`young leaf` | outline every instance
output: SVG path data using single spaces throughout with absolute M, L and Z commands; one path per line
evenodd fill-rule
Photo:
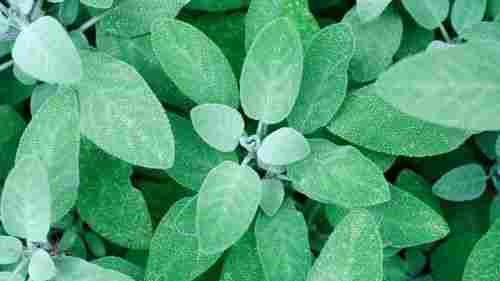
M 294 281 L 305 281 L 312 262 L 312 256 L 309 245 L 307 224 L 301 212 L 283 206 L 274 217 L 269 217 L 263 214 L 258 217 L 255 227 L 255 233 L 259 257 L 267 280 Z
M 380 16 L 387 7 L 392 1 L 393 0 L 357 0 L 357 4 L 356 6 L 358 15 L 362 22 L 368 22 L 373 20 Z
M 355 44 L 352 29 L 347 24 L 335 24 L 325 28 L 316 34 L 313 38 L 305 51 L 303 80 L 302 80 L 300 93 L 292 110 L 288 118 L 289 125 L 301 132 L 309 134 L 326 125 L 332 118 L 344 100 L 346 94 L 348 81 L 347 72 L 350 61 L 354 53 Z
M 401 155 L 415 157 L 431 156 L 448 152 L 457 148 L 471 135 L 459 129 L 448 128 L 423 121 L 408 115 L 399 111 L 377 95 L 376 87 L 371 84 L 348 95 L 343 105 L 334 118 L 332 122 L 328 127 L 329 131 L 348 141 L 375 151 L 396 155 Z
M 500 238 L 500 220 L 497 220 L 490 228 L 488 232 L 476 243 L 467 260 L 464 271 L 463 281 L 483 281 L 500 280 L 500 272 L 498 269 L 499 264 L 497 262 L 500 257 L 500 249 L 498 246 L 498 242 Z
M 284 127 L 272 133 L 265 138 L 257 152 L 258 159 L 269 165 L 281 166 L 288 165 L 302 160 L 308 156 L 310 152 L 309 144 L 302 134 L 295 130 L 295 129 Z
M 120 246 L 133 249 L 148 249 L 150 240 L 152 236 L 152 225 L 150 215 L 141 192 L 133 187 L 129 178 L 132 172 L 131 166 L 105 153 L 86 139 L 81 144 L 80 163 L 81 182 L 77 206 L 80 217 L 94 231 L 103 237 Z
M 269 124 L 279 123 L 287 117 L 292 109 L 299 93 L 303 67 L 303 50 L 299 35 L 293 23 L 286 18 L 279 18 L 266 25 L 259 33 L 250 48 L 244 63 L 240 82 L 241 90 L 240 94 L 242 107 L 246 115 L 251 118 Z
M 283 183 L 277 179 L 262 179 L 262 197 L 260 202 L 260 206 L 264 213 L 270 217 L 274 216 L 281 206 L 285 197 L 285 191 Z
M 426 52 L 401 61 L 381 75 L 375 86 L 380 97 L 401 111 L 415 117 L 440 125 L 474 131 L 496 130 L 500 129 L 500 123 L 490 117 L 500 112 L 500 83 L 497 79 L 500 69 L 496 67 L 500 62 L 500 43 L 492 42 L 485 44 L 470 42 L 456 47 Z M 467 102 L 473 95 L 474 103 Z M 457 62 L 450 65 L 450 61 Z M 436 102 L 438 97 L 441 102 Z
M 110 8 L 113 4 L 114 0 L 80 0 L 81 3 L 87 6 L 88 6 L 99 9 L 105 9 Z
M 486 182 L 488 178 L 483 168 L 478 164 L 470 164 L 461 166 L 450 171 L 438 180 L 433 186 L 432 190 L 435 195 L 445 200 L 461 202 L 462 201 L 468 201 L 476 199 L 482 195 L 486 188 Z
M 402 0 L 403 5 L 405 8 L 414 19 L 418 23 L 425 28 L 431 30 L 439 27 L 449 14 L 450 4 L 449 0 Z
M 12 55 L 16 65 L 20 67 L 22 71 L 39 80 L 50 83 L 70 84 L 78 82 L 82 77 L 82 62 L 75 47 L 67 33 L 58 21 L 49 16 L 45 16 L 38 19 L 22 30 L 17 38 L 12 51 Z
M 315 200 L 325 203 L 332 203 L 351 208 L 364 207 L 383 203 L 390 199 L 389 189 L 386 181 L 383 176 L 383 172 L 372 162 L 361 154 L 358 150 L 351 146 L 340 146 L 323 139 L 310 139 L 311 153 L 304 161 L 291 165 L 288 169 L 288 176 L 291 180 L 295 189 Z
M 472 1 L 468 0 L 455 0 L 452 10 L 451 15 L 451 23 L 455 31 L 459 34 L 464 30 L 480 22 L 484 18 L 487 6 L 487 0 L 476 0 Z
M 102 268 L 96 265 L 79 258 L 68 256 L 62 256 L 55 259 L 55 262 L 57 270 L 57 274 L 54 279 L 54 281 L 76 281 L 99 280 L 128 281 L 135 281 L 130 277 L 117 271 Z
M 132 263 L 120 257 L 112 256 L 107 256 L 91 261 L 95 264 L 103 268 L 113 270 L 122 273 L 131 277 L 136 281 L 144 280 L 144 269 L 139 266 Z
M 181 280 L 190 281 L 196 278 L 214 264 L 221 255 L 220 253 L 208 255 L 200 252 L 196 230 L 196 197 L 182 199 L 173 205 L 164 217 L 157 228 L 151 242 L 147 268 L 146 269 L 146 280 L 155 280 L 174 281 Z
M 47 168 L 50 187 L 51 199 L 51 220 L 54 222 L 62 218 L 74 205 L 78 196 L 79 176 L 80 127 L 79 110 L 78 100 L 74 91 L 69 88 L 59 87 L 58 92 L 49 97 L 44 103 L 40 109 L 34 116 L 24 132 L 19 144 L 16 158 L 18 161 L 23 158 L 30 155 L 36 155 L 44 164 Z
M 151 40 L 153 49 L 165 72 L 172 80 L 181 91 L 185 95 L 199 104 L 208 103 L 218 103 L 227 105 L 233 107 L 238 107 L 238 89 L 237 82 L 230 64 L 218 46 L 202 32 L 194 27 L 182 21 L 167 18 L 163 18 L 154 22 L 151 29 Z
M 445 220 L 435 211 L 429 206 L 409 193 L 394 186 L 391 190 L 391 200 L 385 203 L 375 206 L 369 208 L 369 211 L 380 221 L 382 236 L 384 240 L 384 244 L 392 247 L 403 248 L 415 246 L 424 244 L 439 240 L 445 237 L 450 231 Z
M 135 165 L 160 169 L 170 168 L 174 161 L 174 140 L 168 119 L 163 108 L 143 78 L 130 66 L 105 54 L 97 52 L 81 50 L 84 66 L 84 78 L 75 87 L 79 94 L 81 118 L 81 130 L 84 135 L 105 151 L 119 158 Z
M 0 235 L 0 265 L 11 264 L 16 263 L 20 259 L 23 252 L 23 246 L 20 240 L 14 237 Z
M 167 174 L 180 184 L 192 190 L 197 191 L 201 188 L 204 179 L 210 170 L 227 160 L 236 162 L 239 159 L 235 153 L 223 153 L 211 147 L 204 142 L 194 130 L 190 121 L 175 114 L 168 114 L 170 120 L 175 140 L 176 156 L 179 160 L 175 162 L 172 168 L 166 170 Z
M 54 278 L 56 275 L 56 268 L 54 263 L 50 255 L 46 251 L 42 249 L 37 249 L 33 254 L 30 260 L 29 268 L 29 272 L 30 280 L 37 281 L 47 281 Z
M 199 238 L 199 247 L 202 252 L 208 254 L 214 254 L 222 252 L 239 240 L 248 229 L 254 217 L 261 199 L 262 188 L 260 179 L 257 173 L 247 166 L 243 165 L 242 166 L 230 161 L 225 161 L 210 171 L 204 181 L 198 196 L 196 219 L 197 231 Z
M 240 138 L 244 132 L 244 121 L 240 113 L 235 109 L 226 105 L 216 104 L 204 104 L 196 107 L 191 110 L 190 114 L 194 129 L 203 140 L 208 144 L 222 152 L 230 152 L 235 150 L 239 143 Z
M 11 171 L 6 179 L 1 198 L 1 205 L 2 225 L 8 234 L 22 238 L 35 242 L 46 242 L 51 220 L 51 197 L 47 169 L 41 160 L 33 156 L 29 156 L 18 160 L 15 167 Z
M 379 232 L 377 223 L 370 213 L 364 210 L 355 210 L 348 214 L 335 229 L 333 233 L 326 243 L 308 276 L 307 281 L 340 281 L 345 280 L 368 281 L 382 281 L 383 275 L 383 252 L 382 239 Z

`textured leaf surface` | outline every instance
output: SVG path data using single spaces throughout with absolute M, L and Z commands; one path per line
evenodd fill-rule
M 59 220 L 74 206 L 78 195 L 79 177 L 80 124 L 78 99 L 75 92 L 68 88 L 59 88 L 58 92 L 47 99 L 40 109 L 34 116 L 24 132 L 19 145 L 16 157 L 18 161 L 24 157 L 31 155 L 36 155 L 44 164 L 47 168 L 50 187 L 52 212 L 51 217 L 52 222 Z
M 55 261 L 58 272 L 54 280 L 57 281 L 93 281 L 97 280 L 130 281 L 135 281 L 130 277 L 117 271 L 102 268 L 94 264 L 88 262 L 82 259 L 69 256 L 64 256 L 56 259 Z
M 311 148 L 311 153 L 305 160 L 290 166 L 288 170 L 288 176 L 292 181 L 293 187 L 302 193 L 315 200 L 325 203 L 333 203 L 350 208 L 363 207 L 379 204 L 388 201 L 390 197 L 388 185 L 383 176 L 383 172 L 372 162 L 364 156 L 358 150 L 351 146 L 339 146 L 323 139 L 311 139 L 309 141 Z
M 112 0 L 80 0 L 81 3 L 87 6 L 94 7 L 94 8 L 103 9 L 110 8 L 113 4 L 114 1 Z
M 476 199 L 482 195 L 486 188 L 486 182 L 488 178 L 483 168 L 478 164 L 468 164 L 454 169 L 450 171 L 438 180 L 434 185 L 432 190 L 435 195 L 445 200 L 452 201 L 468 201 Z
M 1 198 L 1 204 L 2 226 L 8 234 L 29 240 L 29 241 L 46 242 L 51 220 L 51 200 L 47 169 L 42 161 L 36 157 L 30 156 L 19 160 L 9 174 L 4 185 Z
M 224 261 L 223 268 L 220 280 L 223 281 L 261 281 L 266 280 L 261 263 L 259 259 L 254 232 L 248 230 L 244 235 L 228 252 L 227 256 Z
M 168 119 L 162 106 L 141 76 L 129 65 L 103 53 L 81 50 L 84 66 L 84 79 L 76 86 L 79 96 L 81 115 L 81 130 L 83 134 L 105 151 L 134 165 L 160 169 L 170 168 L 174 161 L 174 140 Z
M 213 254 L 222 252 L 240 239 L 250 226 L 259 205 L 261 199 L 262 187 L 261 181 L 257 173 L 247 166 L 243 165 L 241 166 L 234 162 L 230 161 L 225 161 L 210 171 L 204 181 L 199 193 L 196 214 L 196 221 L 200 250 L 205 253 L 209 254 Z
M 336 228 L 326 243 L 308 276 L 307 281 L 339 281 L 343 280 L 368 281 L 381 281 L 383 277 L 383 252 L 382 239 L 378 230 L 378 225 L 374 218 L 366 210 L 356 210 L 347 215 Z
M 312 262 L 312 256 L 309 245 L 307 225 L 302 214 L 298 211 L 283 206 L 273 218 L 263 214 L 258 217 L 255 227 L 255 232 L 259 257 L 267 280 L 296 281 L 305 281 Z
M 202 32 L 194 27 L 184 22 L 172 19 L 165 18 L 154 22 L 151 29 L 152 36 L 151 37 L 153 49 L 165 72 L 173 81 L 183 94 L 199 104 L 208 103 L 216 103 L 225 104 L 236 108 L 238 105 L 238 88 L 236 79 L 228 60 L 217 45 Z
M 496 42 L 500 41 L 500 21 L 489 22 L 483 21 L 472 26 L 464 29 L 461 33 L 461 37 L 468 41 L 496 41 Z
M 351 28 L 345 24 L 337 24 L 325 28 L 316 34 L 313 38 L 305 51 L 303 77 L 300 92 L 292 111 L 288 117 L 289 125 L 301 132 L 308 134 L 326 125 L 333 117 L 335 113 L 340 107 L 346 95 L 348 79 L 347 72 L 350 61 L 354 53 L 355 48 L 354 35 Z
M 266 215 L 270 216 L 274 216 L 281 206 L 283 202 L 285 195 L 285 191 L 283 183 L 277 179 L 262 179 L 262 197 L 260 202 L 260 206 Z
M 105 153 L 89 141 L 85 140 L 81 144 L 80 163 L 81 181 L 77 206 L 81 218 L 98 234 L 116 244 L 126 248 L 139 249 L 148 249 L 150 240 L 152 236 L 152 222 L 145 201 L 140 191 L 133 187 L 129 178 L 132 172 L 132 167 L 126 163 Z
M 279 166 L 288 165 L 299 161 L 307 157 L 310 152 L 309 144 L 302 134 L 295 130 L 295 129 L 284 127 L 272 133 L 265 138 L 257 152 L 257 155 L 260 160 L 266 164 Z
M 147 267 L 146 280 L 158 280 L 171 281 L 183 280 L 188 281 L 193 280 L 215 263 L 220 256 L 220 254 L 207 255 L 200 252 L 196 230 L 196 197 L 193 197 L 180 200 L 173 206 L 162 220 L 156 230 L 150 245 L 150 253 Z
M 383 12 L 392 1 L 393 0 L 357 0 L 357 12 L 362 22 L 368 22 L 375 19 L 383 13 Z
M 50 83 L 55 83 L 68 84 L 78 82 L 82 77 L 82 63 L 76 49 L 67 33 L 58 21 L 51 17 L 46 16 L 40 18 L 22 30 L 17 38 L 12 51 L 12 55 L 16 65 L 20 67 L 22 71 L 39 80 Z
M 187 7 L 190 9 L 205 11 L 212 12 L 216 12 L 232 10 L 242 8 L 248 5 L 251 0 L 191 0 Z
M 467 0 L 455 0 L 452 10 L 451 15 L 451 23 L 455 31 L 459 34 L 461 34 L 463 30 L 468 28 L 480 22 L 484 18 L 487 6 L 487 0 L 477 0 L 473 1 Z
M 16 262 L 20 259 L 23 252 L 23 246 L 20 240 L 14 237 L 0 235 L 0 264 L 2 265 L 7 264 L 11 264 Z
M 442 212 L 441 207 L 441 203 L 440 199 L 435 196 L 432 192 L 432 186 L 426 179 L 421 176 L 410 170 L 406 170 L 401 171 L 396 180 L 395 185 L 399 188 L 411 194 L 419 199 L 431 207 L 437 212 L 441 214 Z
M 381 75 L 375 86 L 380 97 L 401 111 L 408 114 L 427 121 L 445 126 L 479 131 L 500 129 L 500 124 L 490 117 L 500 113 L 500 83 L 497 78 L 500 74 L 500 70 L 497 66 L 500 62 L 500 43 L 479 44 L 471 42 L 451 48 L 443 49 L 416 55 L 400 62 Z M 439 97 L 439 103 L 435 97 Z M 469 101 L 473 99 L 473 104 Z
M 244 134 L 244 121 L 240 113 L 235 109 L 226 105 L 216 104 L 204 104 L 196 107 L 191 110 L 190 114 L 194 129 L 205 142 L 215 148 L 223 152 L 230 152 L 235 150 L 239 143 L 239 139 Z
M 428 29 L 434 29 L 440 26 L 443 21 L 445 20 L 448 15 L 450 8 L 450 4 L 449 0 L 402 0 L 403 5 L 405 8 L 414 19 L 418 23 L 422 26 Z
M 396 155 L 419 157 L 441 154 L 456 149 L 471 135 L 459 129 L 448 128 L 429 123 L 400 112 L 377 95 L 376 88 L 373 84 L 348 95 L 345 102 L 328 127 L 330 131 L 348 141 L 375 151 Z
M 95 264 L 101 267 L 106 269 L 110 269 L 115 271 L 120 272 L 131 277 L 136 281 L 143 280 L 144 276 L 144 269 L 120 257 L 112 256 L 108 256 L 101 258 L 91 261 Z
M 35 115 L 36 113 L 42 106 L 47 100 L 49 97 L 57 93 L 59 86 L 55 84 L 50 84 L 45 83 L 41 84 L 38 84 L 33 90 L 33 92 L 30 101 L 30 110 L 32 115 Z
M 250 118 L 272 124 L 281 122 L 290 114 L 299 93 L 303 67 L 303 50 L 299 35 L 291 21 L 285 18 L 279 18 L 266 25 L 259 33 L 250 48 L 244 63 L 240 82 L 241 92 L 241 104 L 246 115 Z

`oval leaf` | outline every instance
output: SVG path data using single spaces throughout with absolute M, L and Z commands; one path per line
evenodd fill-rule
M 373 20 L 380 16 L 388 5 L 393 1 L 391 0 L 357 0 L 357 6 L 356 4 L 357 9 L 357 12 L 362 22 L 368 22 Z
M 63 256 L 56 259 L 55 261 L 57 269 L 57 274 L 53 281 L 74 281 L 79 280 L 79 281 L 102 280 L 125 281 L 135 281 L 130 277 L 117 271 L 102 268 L 96 265 L 79 258 L 68 256 Z
M 466 29 L 480 22 L 484 18 L 487 6 L 487 0 L 476 0 L 472 1 L 468 0 L 455 0 L 452 11 L 451 16 L 451 23 L 455 31 L 460 34 Z
M 486 188 L 486 182 L 488 178 L 483 168 L 478 164 L 470 164 L 458 167 L 448 172 L 435 183 L 432 190 L 435 195 L 445 200 L 458 202 L 465 201 L 470 201 L 478 198 L 482 195 Z
M 432 30 L 440 26 L 443 21 L 447 18 L 449 12 L 450 6 L 449 0 L 402 0 L 403 5 L 405 8 L 414 19 L 418 23 L 425 28 Z
M 270 216 L 274 216 L 281 206 L 285 197 L 285 189 L 283 184 L 280 180 L 276 179 L 262 179 L 262 197 L 260 202 L 260 206 L 266 215 Z
M 51 279 L 56 276 L 56 268 L 54 263 L 50 255 L 43 249 L 40 249 L 35 251 L 30 260 L 29 268 L 28 273 L 29 271 L 30 280 L 37 281 L 46 281 Z
M 0 265 L 11 264 L 16 263 L 20 259 L 23 252 L 23 246 L 20 240 L 14 237 L 0 235 Z
M 294 129 L 285 127 L 277 130 L 265 138 L 257 152 L 258 159 L 269 165 L 281 166 L 288 165 L 296 162 L 302 160 L 309 155 L 310 151 L 309 144 L 302 134 Z

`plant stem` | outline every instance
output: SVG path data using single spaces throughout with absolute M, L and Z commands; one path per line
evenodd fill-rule
M 268 125 L 261 121 L 259 121 L 257 131 L 256 133 L 260 140 L 261 140 L 265 137 L 267 133 Z
M 451 44 L 452 42 L 450 37 L 447 31 L 442 23 L 441 23 L 439 27 L 440 31 L 442 35 L 446 41 L 447 43 Z
M 77 30 L 78 32 L 82 32 L 82 33 L 93 26 L 97 23 L 103 18 L 107 16 L 113 9 L 111 9 L 104 12 L 97 16 L 93 17 L 81 25 Z
M 13 60 L 10 60 L 0 65 L 0 72 L 1 72 L 12 66 L 13 66 L 14 62 Z

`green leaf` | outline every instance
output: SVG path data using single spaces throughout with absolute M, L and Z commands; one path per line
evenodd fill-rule
M 281 122 L 290 114 L 299 93 L 303 67 L 303 50 L 299 35 L 292 21 L 285 18 L 279 18 L 266 25 L 259 33 L 250 48 L 244 63 L 240 81 L 241 93 L 241 104 L 246 115 L 251 118 L 269 124 L 273 124 Z
M 105 153 L 86 139 L 81 144 L 80 165 L 81 181 L 77 206 L 81 219 L 89 225 L 91 229 L 106 239 L 125 248 L 138 249 L 148 249 L 150 240 L 152 236 L 152 222 L 145 201 L 140 191 L 133 187 L 129 178 L 132 172 L 131 166 Z
M 467 0 L 455 0 L 452 10 L 451 15 L 451 23 L 455 31 L 459 34 L 461 34 L 463 30 L 476 24 L 480 22 L 484 18 L 487 6 L 487 0 L 477 0 L 473 1 Z
M 0 265 L 16 263 L 20 259 L 23 252 L 23 246 L 20 240 L 14 237 L 0 235 Z
M 312 39 L 305 52 L 303 78 L 299 95 L 293 108 L 288 118 L 289 125 L 301 132 L 308 134 L 326 125 L 333 117 L 335 113 L 340 107 L 346 95 L 348 79 L 347 72 L 355 48 L 354 35 L 349 25 L 343 24 L 336 24 L 325 28 L 316 34 Z
M 308 231 L 306 223 L 301 212 L 283 206 L 274 217 L 269 217 L 263 214 L 258 217 L 255 227 L 255 233 L 257 244 L 257 249 L 266 279 L 270 281 L 274 280 L 287 281 L 305 281 L 312 262 L 312 255 L 310 249 L 308 237 Z
M 55 261 L 57 269 L 57 274 L 54 281 L 81 281 L 102 280 L 125 281 L 135 281 L 130 277 L 117 271 L 102 268 L 96 265 L 79 258 L 68 256 L 61 256 L 63 257 L 58 257 Z
M 81 3 L 87 6 L 88 6 L 100 9 L 105 9 L 110 8 L 113 4 L 114 0 L 80 0 Z
M 58 13 L 58 17 L 62 24 L 66 26 L 73 24 L 76 21 L 80 11 L 80 0 L 66 0 L 59 5 Z
M 391 7 L 387 9 L 377 18 L 367 23 L 363 23 L 360 18 L 354 6 L 344 17 L 342 22 L 351 25 L 355 40 L 355 51 L 349 67 L 350 78 L 357 82 L 368 82 L 377 78 L 388 66 L 392 64 L 393 58 L 399 48 L 402 39 L 403 27 L 402 20 L 395 8 Z
M 393 0 L 357 0 L 357 4 L 356 6 L 358 15 L 362 22 L 368 22 L 373 20 L 380 16 L 387 7 L 392 1 Z
M 347 96 L 346 100 L 328 128 L 329 131 L 348 141 L 375 151 L 396 155 L 401 155 L 415 157 L 431 156 L 448 152 L 457 148 L 468 138 L 470 134 L 459 129 L 448 128 L 429 123 L 403 113 L 399 111 L 377 95 L 377 88 L 371 84 Z
M 383 273 L 383 254 L 382 239 L 378 230 L 378 225 L 370 213 L 364 210 L 355 210 L 348 214 L 335 229 L 333 233 L 326 243 L 308 276 L 307 281 L 338 281 L 345 280 L 368 281 L 382 281 Z
M 38 81 L 31 76 L 21 70 L 18 66 L 14 64 L 12 71 L 17 80 L 19 80 L 22 84 L 27 85 L 35 85 L 37 82 Z
M 500 1 L 498 0 L 488 0 L 487 11 L 487 15 L 492 18 L 498 18 L 498 16 L 500 13 Z
M 432 192 L 432 186 L 426 179 L 421 176 L 410 170 L 405 169 L 401 171 L 396 180 L 395 185 L 399 188 L 411 194 L 419 199 L 431 207 L 440 214 L 442 214 L 441 206 L 441 202 Z
M 492 201 L 490 207 L 490 223 L 493 224 L 500 216 L 500 196 L 495 196 L 495 197 Z
M 257 152 L 258 159 L 269 165 L 281 166 L 288 165 L 302 160 L 308 156 L 310 152 L 309 144 L 302 134 L 295 130 L 295 129 L 284 127 L 273 132 L 265 138 Z
M 33 92 L 30 101 L 30 107 L 31 115 L 33 115 L 34 116 L 37 112 L 47 100 L 49 97 L 56 94 L 59 86 L 55 84 L 51 84 L 43 83 L 42 84 L 38 84 L 33 90 Z
M 500 62 L 500 43 L 491 42 L 487 44 L 482 44 L 470 42 L 456 47 L 427 52 L 413 56 L 398 63 L 380 76 L 376 84 L 377 94 L 389 103 L 403 112 L 420 119 L 445 126 L 480 131 L 500 129 L 500 123 L 490 117 L 500 112 L 500 84 L 497 78 L 500 70 L 496 67 Z M 473 103 L 465 102 L 470 99 L 471 95 L 475 96 Z M 457 62 L 450 65 L 450 61 Z
M 224 262 L 220 280 L 223 281 L 261 281 L 266 280 L 261 263 L 259 259 L 254 232 L 252 231 L 247 231 L 244 235 L 228 252 Z
M 395 59 L 398 60 L 402 59 L 408 56 L 414 55 L 426 49 L 430 42 L 434 41 L 434 31 L 426 29 L 417 24 L 407 13 L 402 14 L 403 24 L 403 35 L 400 47 L 398 51 L 395 56 Z
M 485 234 L 490 226 L 489 214 L 492 198 L 490 194 L 484 193 L 481 197 L 473 201 L 457 202 L 450 201 L 446 203 L 446 208 L 443 208 L 443 212 L 452 234 L 471 233 Z
M 391 190 L 391 200 L 385 203 L 370 208 L 369 211 L 380 221 L 382 236 L 384 240 L 384 244 L 392 247 L 403 248 L 420 245 L 439 240 L 445 237 L 450 231 L 444 219 L 428 205 L 409 193 L 394 186 Z
M 493 41 L 500 42 L 500 21 L 489 22 L 483 21 L 463 29 L 460 35 L 463 38 L 468 41 Z
M 311 148 L 311 153 L 305 160 L 290 166 L 288 170 L 288 176 L 291 180 L 294 188 L 311 198 L 320 202 L 337 204 L 349 208 L 364 207 L 383 203 L 389 200 L 390 196 L 387 182 L 384 178 L 383 173 L 376 165 L 364 156 L 358 150 L 351 146 L 340 146 L 323 139 L 311 139 L 309 141 Z
M 0 106 L 0 124 L 2 124 L 2 131 L 0 135 L 0 181 L 2 181 L 7 177 L 8 173 L 14 165 L 15 160 L 15 156 L 18 144 L 20 138 L 26 125 L 24 120 L 19 113 L 18 113 L 10 106 L 4 106 Z
M 432 190 L 435 195 L 445 200 L 461 202 L 462 201 L 468 201 L 476 199 L 480 197 L 486 189 L 486 182 L 488 177 L 480 164 L 468 164 L 456 168 L 450 171 L 440 178 L 433 186 Z
M 463 281 L 488 281 L 500 279 L 500 273 L 497 262 L 500 257 L 500 249 L 498 246 L 498 242 L 500 238 L 500 221 L 496 221 L 490 228 L 488 232 L 476 243 L 467 260 L 464 271 Z
M 443 21 L 447 18 L 449 12 L 450 6 L 449 0 L 402 0 L 403 5 L 416 22 L 425 28 L 431 30 L 436 28 L 440 26 Z
M 174 281 L 181 280 L 190 281 L 195 279 L 213 265 L 221 255 L 221 253 L 213 254 L 205 254 L 199 251 L 198 237 L 196 231 L 196 207 L 197 201 L 195 197 L 181 199 L 171 207 L 169 211 L 164 217 L 157 228 L 151 242 L 146 275 L 146 280 L 155 280 Z
M 44 16 L 24 28 L 17 38 L 12 51 L 12 55 L 16 65 L 20 67 L 22 71 L 39 80 L 50 83 L 70 84 L 78 82 L 82 77 L 82 63 L 76 49 L 67 33 L 58 21 L 53 18 L 48 16 Z
M 245 43 L 247 51 L 259 35 L 260 32 L 271 22 L 280 17 L 286 17 L 296 28 L 305 47 L 315 34 L 320 30 L 319 26 L 309 8 L 308 0 L 277 0 L 273 1 L 265 0 L 252 0 L 249 7 L 246 18 Z
M 496 144 L 500 136 L 500 132 L 496 131 L 498 132 L 484 132 L 473 136 L 473 138 L 474 142 L 479 149 L 483 154 L 485 156 L 491 160 L 495 160 L 497 158 L 496 149 Z
M 81 114 L 81 130 L 83 134 L 105 151 L 134 165 L 160 169 L 170 168 L 174 161 L 174 140 L 168 119 L 162 106 L 141 76 L 129 65 L 103 53 L 81 50 L 85 73 L 81 82 L 75 87 L 79 94 L 79 98 Z
M 46 251 L 42 249 L 37 249 L 33 254 L 30 260 L 29 268 L 29 272 L 30 280 L 37 281 L 46 281 L 52 279 L 56 276 L 56 268 L 54 263 L 50 255 Z
M 0 89 L 0 105 L 6 105 L 4 104 L 14 105 L 18 104 L 29 98 L 35 86 L 31 85 L 25 85 L 18 81 L 15 77 L 12 71 L 7 70 L 0 73 L 0 82 L 2 86 Z
M 74 91 L 69 88 L 60 87 L 57 93 L 49 97 L 34 116 L 24 132 L 19 144 L 16 158 L 18 161 L 23 158 L 30 155 L 34 155 L 41 159 L 47 169 L 51 196 L 51 221 L 54 222 L 62 218 L 74 205 L 78 196 L 79 174 L 80 127 L 79 108 L 78 101 Z
M 144 269 L 120 257 L 112 256 L 107 256 L 91 261 L 95 264 L 101 267 L 106 269 L 110 269 L 115 271 L 120 272 L 131 277 L 136 281 L 141 281 L 144 277 Z
M 283 184 L 280 180 L 276 179 L 262 179 L 262 197 L 260 202 L 260 206 L 266 215 L 273 217 L 277 213 L 281 206 L 284 200 L 285 196 L 285 189 Z
M 194 27 L 182 21 L 167 18 L 163 18 L 154 22 L 151 29 L 151 38 L 153 49 L 165 72 L 173 81 L 183 94 L 199 104 L 208 103 L 216 103 L 225 104 L 236 108 L 238 105 L 238 89 L 237 82 L 229 62 L 217 45 L 202 32 Z
M 11 272 L 0 272 L 0 281 L 25 281 L 26 278 L 20 274 L 15 274 Z
M 191 110 L 190 115 L 194 129 L 198 134 L 206 143 L 222 152 L 230 152 L 235 150 L 239 143 L 239 139 L 243 136 L 245 123 L 240 113 L 235 109 L 226 105 L 218 104 L 204 104 L 196 107 Z
M 194 191 L 198 191 L 202 185 L 204 179 L 210 170 L 226 160 L 234 161 L 238 161 L 236 153 L 223 153 L 214 149 L 205 143 L 194 130 L 190 121 L 175 114 L 169 114 L 174 135 L 177 159 L 183 159 L 175 162 L 172 168 L 166 170 L 167 174 L 180 184 Z
M 405 254 L 408 270 L 413 276 L 419 275 L 424 270 L 427 263 L 427 258 L 425 255 L 422 251 L 415 248 L 411 248 L 406 250 Z
M 1 198 L 1 205 L 2 225 L 8 234 L 36 242 L 46 242 L 51 220 L 51 197 L 47 169 L 42 161 L 35 157 L 31 156 L 18 160 L 15 167 L 11 171 L 6 179 Z
M 219 12 L 238 9 L 246 7 L 251 0 L 191 0 L 187 6 L 187 8 L 197 10 L 209 12 Z
M 208 254 L 214 254 L 222 252 L 239 240 L 248 229 L 254 217 L 261 199 L 262 187 L 259 175 L 249 167 L 244 165 L 241 166 L 234 162 L 229 161 L 225 161 L 210 171 L 204 181 L 198 196 L 196 219 L 197 231 L 199 238 L 199 247 L 202 252 Z
M 101 20 L 102 26 L 112 34 L 127 37 L 133 37 L 145 34 L 149 32 L 153 22 L 157 19 L 162 18 L 175 18 L 180 11 L 190 0 L 121 0 L 113 10 Z
M 91 231 L 86 231 L 83 237 L 86 243 L 88 249 L 90 253 L 94 256 L 98 258 L 101 257 L 106 256 L 106 250 L 107 252 L 106 246 L 103 239 L 95 233 Z

